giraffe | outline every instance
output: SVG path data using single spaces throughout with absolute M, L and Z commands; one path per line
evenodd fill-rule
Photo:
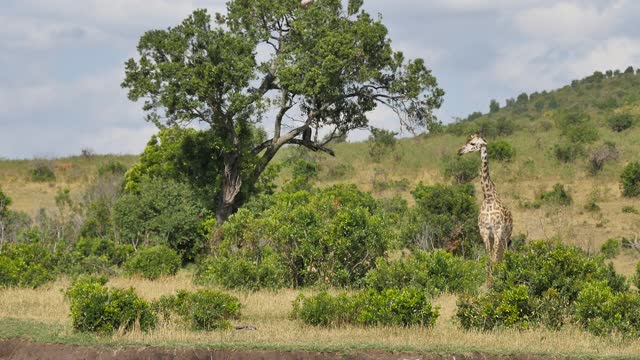
M 497 193 L 496 188 L 490 177 L 489 170 L 487 143 L 480 135 L 476 134 L 471 136 L 465 145 L 459 150 L 458 154 L 461 155 L 472 152 L 480 152 L 482 161 L 481 174 L 481 181 L 483 194 L 484 198 L 478 219 L 479 231 L 485 246 L 489 258 L 487 283 L 491 285 L 492 270 L 494 265 L 502 259 L 505 248 L 509 246 L 510 242 L 513 225 L 511 212 L 503 205 Z

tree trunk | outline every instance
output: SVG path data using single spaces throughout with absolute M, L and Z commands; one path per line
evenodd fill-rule
M 224 174 L 222 184 L 220 202 L 216 211 L 216 220 L 219 224 L 223 224 L 234 212 L 237 207 L 236 200 L 242 186 L 241 170 L 239 158 L 236 154 L 225 156 L 224 163 Z

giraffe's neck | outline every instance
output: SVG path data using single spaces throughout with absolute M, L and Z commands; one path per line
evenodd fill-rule
M 483 193 L 485 200 L 494 199 L 496 198 L 495 191 L 495 186 L 490 177 L 489 170 L 488 152 L 486 145 L 481 148 L 481 158 L 482 162 L 481 173 L 481 181 Z

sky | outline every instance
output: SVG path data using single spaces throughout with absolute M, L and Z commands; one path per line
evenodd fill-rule
M 156 128 L 145 121 L 140 104 L 130 102 L 120 84 L 124 76 L 124 61 L 136 55 L 136 44 L 144 31 L 175 26 L 196 8 L 208 8 L 212 13 L 224 11 L 225 0 L 0 0 L 0 158 L 52 157 L 78 154 L 85 147 L 100 153 L 140 153 Z M 394 48 L 403 51 L 410 58 L 423 57 L 446 93 L 443 106 L 436 114 L 445 124 L 475 111 L 487 112 L 491 98 L 501 102 L 520 93 L 554 89 L 591 74 L 596 70 L 619 69 L 640 65 L 640 29 L 637 25 L 640 2 L 632 0 L 584 0 L 578 1 L 516 0 L 365 0 L 365 9 L 372 14 L 380 14 L 389 29 Z M 371 126 L 399 130 L 398 122 L 389 111 L 380 110 L 370 114 Z M 355 141 L 365 139 L 368 132 L 358 131 L 349 138 Z

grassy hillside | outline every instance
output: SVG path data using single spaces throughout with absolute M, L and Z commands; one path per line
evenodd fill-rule
M 633 118 L 640 117 L 640 75 L 628 72 L 608 75 L 599 73 L 554 91 L 520 95 L 502 108 L 489 114 L 474 113 L 467 118 L 442 128 L 438 133 L 400 140 L 377 161 L 371 158 L 369 142 L 335 144 L 336 158 L 318 154 L 304 154 L 319 165 L 318 186 L 325 186 L 340 182 L 351 182 L 381 197 L 401 196 L 411 201 L 411 191 L 419 181 L 429 184 L 452 181 L 444 176 L 444 165 L 464 143 L 468 134 L 478 131 L 483 132 L 490 142 L 501 140 L 508 141 L 515 149 L 517 155 L 509 162 L 491 162 L 491 174 L 503 199 L 514 214 L 515 234 L 522 233 L 533 239 L 558 237 L 566 242 L 579 245 L 588 250 L 595 250 L 608 238 L 634 238 L 640 231 L 640 215 L 622 212 L 623 207 L 634 206 L 640 209 L 638 200 L 621 197 L 619 177 L 625 164 L 640 158 L 640 124 L 621 132 L 615 132 L 608 126 L 608 119 L 617 114 L 627 114 Z M 69 188 L 77 197 L 103 164 L 117 160 L 128 167 L 136 161 L 137 156 L 105 156 L 83 157 L 79 156 L 65 159 L 21 161 L 0 160 L 0 186 L 14 201 L 13 208 L 33 215 L 40 208 L 53 208 L 55 192 L 61 188 Z M 563 115 L 578 112 L 584 113 L 588 128 L 597 130 L 596 140 L 583 144 L 584 154 L 572 162 L 565 163 L 556 159 L 554 149 L 555 144 L 571 143 L 561 126 Z M 568 207 L 545 205 L 537 209 L 526 206 L 542 192 L 550 190 L 555 183 L 563 183 L 573 198 L 573 203 Z M 602 171 L 594 176 L 589 171 L 589 153 L 608 142 L 615 143 L 619 156 L 617 160 L 606 163 Z M 51 168 L 57 177 L 54 181 L 32 182 L 32 169 L 43 165 Z M 618 271 L 628 274 L 637 261 L 626 254 L 616 260 Z M 299 154 L 298 150 L 286 149 L 277 159 L 283 161 Z M 584 206 L 595 203 L 600 210 L 588 211 Z M 286 181 L 288 174 L 286 166 L 278 182 Z M 479 191 L 478 178 L 473 182 Z

